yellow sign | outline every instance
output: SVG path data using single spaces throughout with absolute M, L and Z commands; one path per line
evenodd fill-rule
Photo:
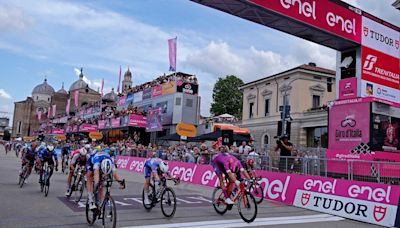
M 89 135 L 90 138 L 93 139 L 99 140 L 103 138 L 103 134 L 100 132 L 90 132 Z
M 190 124 L 181 123 L 176 126 L 176 131 L 178 135 L 182 136 L 191 137 L 195 137 L 197 133 L 197 130 L 195 126 L 191 124 Z
M 26 142 L 31 142 L 36 140 L 37 138 L 37 136 L 27 136 L 23 137 L 23 140 Z
M 64 135 L 55 135 L 54 138 L 58 141 L 65 141 L 66 140 L 66 136 Z
M 162 84 L 162 95 L 164 95 L 171 94 L 175 92 L 175 86 L 174 82 L 170 81 L 172 82 L 169 82 Z

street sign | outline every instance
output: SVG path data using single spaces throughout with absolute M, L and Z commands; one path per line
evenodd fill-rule
M 290 112 L 291 111 L 291 107 L 292 106 L 288 105 L 286 107 L 286 112 Z M 280 106 L 279 107 L 279 111 L 282 112 L 283 112 L 284 106 L 282 105 Z

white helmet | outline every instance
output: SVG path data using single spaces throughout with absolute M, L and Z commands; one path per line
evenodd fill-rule
M 85 149 L 89 150 L 91 147 L 91 145 L 89 144 L 85 144 L 84 148 L 85 146 Z
M 46 147 L 46 143 L 44 142 L 42 142 L 41 145 L 42 147 Z
M 87 152 L 88 151 L 84 148 L 81 148 L 79 151 L 81 156 L 86 156 Z
M 50 151 L 53 151 L 54 150 L 54 146 L 52 145 L 47 145 L 47 149 Z
M 108 158 L 104 159 L 101 163 L 101 169 L 103 174 L 107 175 L 111 173 L 112 171 L 112 167 L 113 165 L 111 159 Z
M 164 161 L 162 161 L 159 166 L 161 172 L 166 173 L 168 171 L 169 167 L 168 168 L 168 163 Z

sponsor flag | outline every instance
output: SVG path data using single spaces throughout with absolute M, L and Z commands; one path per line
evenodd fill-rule
M 74 93 L 74 101 L 75 107 L 78 107 L 78 104 L 79 92 L 77 89 Z
M 50 118 L 51 114 L 51 107 L 50 106 L 48 107 L 47 118 Z
M 177 37 L 168 40 L 169 52 L 169 60 L 170 66 L 169 71 L 177 72 L 176 71 L 176 65 L 177 47 Z
M 101 93 L 102 98 L 104 94 L 103 95 L 104 83 L 104 79 L 102 79 L 102 82 Z
M 66 114 L 69 115 L 70 109 L 70 100 L 72 99 L 68 99 L 67 101 L 66 110 Z
M 122 70 L 120 65 L 119 74 L 119 78 L 117 90 L 117 93 L 120 93 L 120 89 L 121 75 L 122 71 L 121 73 Z
M 53 105 L 52 108 L 52 117 L 55 117 L 56 111 L 56 105 Z
M 38 121 L 42 121 L 41 120 L 42 111 L 38 111 L 37 114 Z

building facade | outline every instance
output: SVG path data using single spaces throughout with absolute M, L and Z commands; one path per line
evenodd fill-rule
M 317 67 L 315 63 L 311 63 L 301 66 L 245 84 L 240 88 L 243 92 L 243 109 L 242 122 L 241 126 L 250 130 L 256 148 L 261 149 L 270 148 L 276 145 L 276 141 L 275 137 L 284 133 L 278 130 L 282 116 L 283 107 L 285 102 L 288 108 L 286 133 L 290 135 L 290 141 L 297 146 L 320 147 L 327 147 L 327 137 L 328 115 L 326 106 L 328 102 L 335 99 L 335 71 Z

